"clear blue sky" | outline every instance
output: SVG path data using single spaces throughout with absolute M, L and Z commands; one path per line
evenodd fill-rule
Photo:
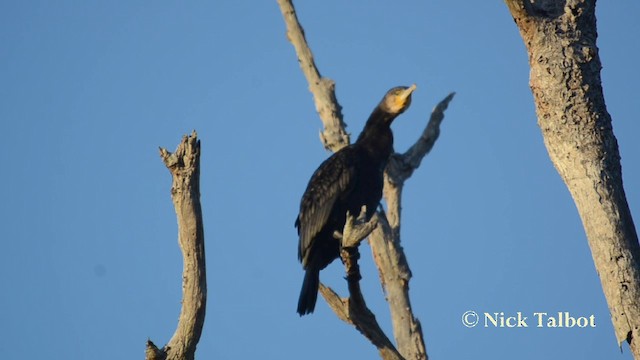
M 303 274 L 296 257 L 297 237 L 293 225 L 302 193 L 313 170 L 328 156 L 317 139 L 321 127 L 275 1 L 220 1 L 166 2 L 7 1 L 0 3 L 0 159 L 3 165 L 0 188 L 3 249 L 0 253 L 0 352 L 5 359 L 143 359 L 146 338 L 164 345 L 174 332 L 180 307 L 182 262 L 176 239 L 176 220 L 169 193 L 171 180 L 158 155 L 158 145 L 174 150 L 182 135 L 196 129 L 202 142 L 202 196 L 208 268 L 209 298 L 205 328 L 197 353 L 199 359 L 318 359 L 377 358 L 376 350 L 356 331 L 338 320 L 321 299 L 314 314 L 300 319 L 294 310 Z M 412 271 L 411 297 L 433 359 L 491 358 L 496 359 L 632 359 L 626 346 L 621 355 L 582 226 L 568 192 L 548 159 L 537 124 L 529 86 L 527 52 L 503 2 L 405 1 L 298 2 L 298 11 L 322 74 L 334 79 L 349 131 L 355 135 L 387 88 L 417 82 L 412 107 L 394 123 L 397 150 L 404 151 L 418 137 L 432 107 L 451 91 L 456 91 L 435 147 L 405 187 L 402 239 Z M 637 222 L 640 215 L 639 71 L 637 66 L 640 3 L 601 1 L 598 5 L 599 44 L 605 95 L 620 147 L 627 196 Z M 459 317 L 466 311 L 516 313 L 569 311 L 575 315 L 595 315 L 596 329 L 520 329 L 464 328 Z M 364 294 L 388 334 L 392 334 L 386 306 L 366 244 L 363 250 Z M 337 262 L 321 274 L 322 280 L 346 295 L 341 265 Z

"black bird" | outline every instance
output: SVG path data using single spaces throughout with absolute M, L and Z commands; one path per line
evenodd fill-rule
M 390 126 L 393 120 L 410 106 L 412 92 L 416 89 L 416 85 L 409 87 L 396 87 L 389 90 L 370 116 L 363 130 L 354 144 L 343 148 L 324 161 L 311 177 L 301 201 L 299 214 L 295 224 L 298 230 L 299 240 L 298 256 L 306 272 L 298 303 L 297 311 L 300 316 L 314 312 L 319 284 L 319 272 L 340 256 L 340 240 L 334 237 L 335 231 L 342 233 L 346 220 L 347 211 L 355 216 L 359 214 L 363 205 L 366 206 L 366 216 L 367 222 L 374 213 L 382 197 L 383 175 L 388 159 L 393 150 L 393 136 Z

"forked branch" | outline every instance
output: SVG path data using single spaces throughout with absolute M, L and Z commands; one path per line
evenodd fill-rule
M 207 296 L 204 236 L 199 187 L 200 144 L 195 131 L 189 136 L 184 136 L 176 151 L 172 154 L 164 148 L 160 148 L 160 156 L 172 175 L 172 183 L 171 194 L 177 216 L 178 226 L 178 240 L 183 256 L 184 265 L 183 270 L 183 292 L 182 307 L 177 328 L 171 340 L 162 349 L 158 349 L 150 340 L 147 341 L 146 360 L 193 360 L 196 348 L 201 335 L 205 317 L 206 301 Z
M 447 108 L 455 93 L 451 93 L 436 105 L 431 114 L 428 123 L 419 139 L 403 154 L 393 154 L 386 169 L 383 195 L 387 205 L 387 213 L 380 217 L 379 225 L 369 238 L 374 260 L 379 271 L 380 280 L 383 286 L 390 309 L 393 328 L 398 350 L 407 358 L 419 360 L 428 358 L 419 320 L 414 316 L 409 295 L 409 282 L 412 275 L 403 249 L 400 242 L 401 199 L 404 183 L 420 165 L 422 160 L 431 150 L 440 133 L 440 125 L 444 117 L 444 112 Z
M 408 294 L 408 283 L 410 276 L 410 271 L 400 244 L 399 229 L 401 187 L 389 190 L 392 178 L 402 184 L 420 164 L 421 159 L 429 152 L 439 134 L 439 127 L 444 111 L 455 94 L 451 93 L 434 110 L 428 125 L 418 142 L 403 155 L 393 154 L 386 169 L 384 196 L 388 206 L 389 222 L 382 213 L 381 219 L 387 226 L 377 226 L 369 240 L 377 233 L 378 243 L 372 247 L 383 283 L 387 292 L 386 283 L 394 279 L 403 291 L 393 291 L 393 296 L 403 301 L 397 302 L 388 298 L 394 326 L 394 333 L 399 352 L 407 359 L 428 359 L 419 322 L 412 314 Z M 321 139 L 324 147 L 335 151 L 348 144 L 349 140 L 335 94 L 333 82 L 320 76 L 305 38 L 304 33 L 295 13 L 291 0 L 277 0 L 287 27 L 287 36 L 295 48 L 299 63 L 314 97 L 316 108 L 324 125 Z M 352 308 L 351 301 L 347 299 L 342 299 L 332 290 L 321 285 L 320 291 L 340 319 L 352 324 L 355 314 L 346 310 Z M 358 329 L 381 349 L 392 349 L 385 353 L 381 350 L 382 358 L 395 358 L 386 356 L 400 356 L 387 338 L 374 340 L 359 327 Z M 351 299 L 355 298 L 359 291 L 353 291 L 350 281 Z M 380 258 L 386 259 L 386 265 L 381 265 Z M 369 311 L 371 318 L 376 319 Z M 341 254 L 344 262 L 345 256 Z
M 396 349 L 379 325 L 374 315 L 368 308 L 361 291 L 359 282 L 361 278 L 358 262 L 360 256 L 358 247 L 363 240 L 371 233 L 378 223 L 378 218 L 375 214 L 367 223 L 366 218 L 366 207 L 363 206 L 360 214 L 356 220 L 353 215 L 347 212 L 347 220 L 342 235 L 341 258 L 345 268 L 349 292 L 349 298 L 340 298 L 338 294 L 328 287 L 320 284 L 320 292 L 332 309 L 340 319 L 353 326 L 376 346 L 382 359 L 398 360 L 404 359 Z

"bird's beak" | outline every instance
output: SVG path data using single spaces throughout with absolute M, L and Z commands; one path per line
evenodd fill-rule
M 395 108 L 396 108 L 395 112 L 401 112 L 403 111 L 410 105 L 411 101 L 411 96 L 412 92 L 416 89 L 416 85 L 414 84 L 404 90 L 399 94 L 395 97 Z
M 413 84 L 405 90 L 404 91 L 401 95 L 402 100 L 406 100 L 412 93 L 417 88 L 416 84 Z

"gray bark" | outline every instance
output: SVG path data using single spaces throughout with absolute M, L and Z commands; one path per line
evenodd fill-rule
M 403 154 L 393 154 L 386 169 L 383 196 L 387 204 L 387 213 L 369 238 L 374 260 L 377 266 L 382 285 L 385 291 L 391 314 L 394 336 L 398 349 L 406 358 L 419 360 L 428 358 L 422 334 L 421 324 L 413 314 L 409 294 L 409 281 L 412 275 L 403 249 L 400 242 L 401 206 L 402 192 L 405 182 L 420 165 L 421 161 L 432 148 L 440 133 L 440 125 L 444 117 L 444 113 L 455 94 L 451 93 L 433 109 L 428 123 L 418 141 Z
M 325 148 L 334 152 L 345 146 L 349 145 L 350 141 L 349 135 L 346 131 L 346 125 L 343 121 L 343 117 L 341 112 L 341 108 L 335 96 L 335 84 L 333 80 L 321 76 L 319 71 L 315 64 L 311 50 L 308 45 L 305 38 L 304 31 L 298 20 L 293 4 L 291 0 L 278 0 L 278 4 L 283 15 L 287 29 L 287 37 L 294 47 L 296 52 L 301 69 L 306 78 L 309 85 L 309 89 L 312 93 L 318 114 L 325 126 L 322 132 L 320 132 L 320 140 Z
M 366 207 L 363 207 L 360 215 L 357 220 L 351 214 L 347 213 L 347 220 L 342 233 L 340 256 L 345 267 L 346 279 L 348 284 L 349 298 L 341 298 L 331 289 L 321 284 L 319 290 L 331 308 L 341 320 L 352 325 L 372 343 L 378 350 L 381 358 L 387 360 L 405 360 L 386 335 L 379 325 L 374 315 L 367 306 L 360 287 L 361 276 L 358 261 L 360 255 L 358 247 L 363 240 L 371 233 L 378 223 L 378 215 L 373 216 L 369 222 L 365 222 L 366 214 Z
M 571 193 L 583 223 L 593 258 L 609 308 L 618 342 L 628 341 L 636 359 L 640 359 L 640 251 L 637 234 L 624 192 L 617 141 L 613 132 L 611 118 L 606 108 L 600 77 L 601 64 L 596 43 L 597 36 L 595 10 L 595 0 L 548 0 L 532 3 L 528 0 L 506 0 L 528 50 L 530 66 L 530 85 L 534 98 L 538 120 L 550 158 Z
M 191 136 L 184 136 L 176 151 L 172 154 L 165 149 L 160 148 L 160 154 L 164 163 L 172 174 L 172 183 L 171 194 L 177 216 L 178 226 L 178 240 L 183 256 L 183 294 L 181 311 L 177 328 L 172 338 L 162 349 L 158 349 L 149 339 L 147 343 L 146 360 L 190 360 L 194 359 L 197 344 L 201 335 L 205 317 L 207 293 L 204 236 L 199 187 L 200 143 L 194 130 Z
M 405 359 L 427 360 L 427 355 L 420 324 L 413 315 L 409 299 L 408 286 L 410 271 L 400 243 L 399 228 L 401 191 L 390 191 L 390 178 L 407 179 L 433 145 L 439 133 L 439 125 L 442 120 L 444 110 L 454 95 L 450 94 L 434 110 L 430 121 L 422 136 L 405 155 L 394 154 L 386 171 L 384 197 L 389 209 L 386 215 L 393 219 L 394 227 L 390 227 L 387 219 L 382 219 L 370 237 L 370 243 L 389 303 L 394 329 L 394 335 L 398 349 L 393 348 L 383 341 L 386 337 L 378 325 L 362 319 L 375 319 L 372 313 L 370 317 L 349 316 L 344 309 L 354 303 L 353 299 L 342 299 L 332 290 L 321 285 L 320 292 L 340 319 L 353 325 L 370 339 L 378 349 L 382 358 L 396 358 L 398 350 Z M 325 148 L 336 151 L 350 143 L 335 94 L 333 80 L 320 76 L 298 20 L 291 0 L 277 0 L 287 27 L 287 37 L 295 49 L 301 69 L 306 78 L 315 101 L 316 108 L 324 126 L 320 137 Z M 353 291 L 350 281 L 349 286 L 351 297 L 362 296 Z M 366 327 L 370 332 L 366 333 L 361 330 Z M 379 217 L 384 217 L 385 213 L 379 213 Z M 365 306 L 362 310 L 370 311 Z
M 335 96 L 335 84 L 331 79 L 322 77 L 314 62 L 312 53 L 304 35 L 304 31 L 298 20 L 292 0 L 277 0 L 287 28 L 287 37 L 294 47 L 301 69 L 307 80 L 315 102 L 316 109 L 323 124 L 324 128 L 320 135 L 321 142 L 325 148 L 334 152 L 349 144 L 350 140 L 343 118 L 340 106 Z M 352 276 L 348 278 L 349 289 L 351 297 L 344 299 L 332 290 L 321 283 L 319 291 L 332 309 L 340 319 L 353 326 L 375 345 L 382 359 L 393 360 L 402 360 L 401 356 L 378 324 L 372 312 L 368 309 L 359 289 L 359 278 L 353 274 L 354 266 L 357 267 L 357 261 L 350 261 L 345 264 L 347 273 L 352 272 Z M 340 255 L 349 260 L 349 256 Z M 355 299 L 360 301 L 351 301 Z

